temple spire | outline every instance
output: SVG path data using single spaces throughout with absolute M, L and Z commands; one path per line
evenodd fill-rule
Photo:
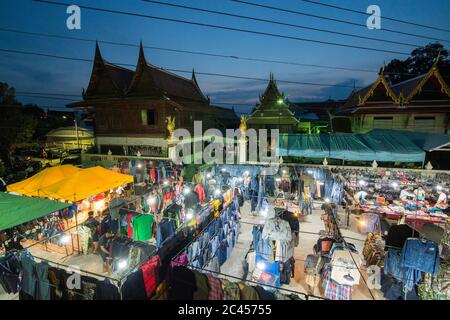
M 194 83 L 197 87 L 198 85 L 198 83 L 195 75 L 195 71 L 193 67 L 192 72 L 192 74 L 191 79 Z
M 147 64 L 147 60 L 146 60 L 143 46 L 142 41 L 141 39 L 140 43 L 139 52 L 138 65 L 142 65 L 141 64 L 145 65 Z
M 99 46 L 98 41 L 96 41 L 95 53 L 94 58 L 94 63 L 103 62 L 104 62 L 104 61 L 101 54 Z

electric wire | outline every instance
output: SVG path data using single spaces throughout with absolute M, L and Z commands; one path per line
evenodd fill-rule
M 439 27 L 431 26 L 409 21 L 399 19 L 390 17 L 384 15 L 380 18 L 387 20 L 410 25 L 417 26 L 434 30 L 448 32 L 450 33 L 450 30 Z M 318 5 L 332 8 L 345 11 L 350 12 L 361 14 L 366 16 L 370 15 L 366 12 L 340 6 L 330 4 L 311 0 L 299 0 L 301 1 Z M 376 16 L 379 17 L 381 16 Z
M 256 58 L 233 55 L 229 55 L 209 52 L 161 47 L 143 45 L 144 49 L 156 50 L 170 52 L 206 56 L 237 60 L 250 61 L 266 63 L 273 63 L 277 64 L 290 65 L 337 70 L 342 70 L 358 72 L 375 73 L 379 70 L 373 70 L 347 67 L 312 64 L 300 63 L 292 61 L 267 59 L 263 58 Z M 139 45 L 130 43 L 103 40 L 99 39 L 75 37 L 37 32 L 33 32 L 15 29 L 5 28 L 0 28 L 0 32 L 6 32 L 26 35 L 60 39 L 95 43 L 96 42 L 110 45 L 139 48 Z M 113 63 L 119 65 L 135 67 L 133 64 L 117 63 Z M 91 62 L 93 60 L 87 59 L 77 58 L 78 60 Z M 405 75 L 417 75 L 419 74 L 401 73 Z M 16 50 L 10 50 L 19 53 L 23 53 L 22 51 Z M 46 56 L 45 54 L 39 53 L 35 53 L 41 55 Z M 60 56 L 62 60 L 67 57 Z M 69 56 L 67 60 L 73 60 Z M 399 73 L 391 73 L 394 74 L 401 74 Z
M 214 14 L 232 17 L 261 22 L 279 25 L 297 28 L 310 30 L 332 34 L 337 35 L 341 35 L 355 38 L 368 40 L 401 45 L 418 48 L 420 45 L 415 44 L 389 40 L 369 37 L 330 30 L 323 29 L 311 27 L 303 25 L 287 23 L 282 22 L 273 20 L 264 19 L 253 17 L 236 14 L 220 11 L 206 9 L 170 3 L 160 1 L 150 0 L 140 0 L 149 3 L 173 7 Z
M 170 22 L 188 25 L 193 25 L 208 28 L 239 32 L 242 33 L 259 35 L 268 37 L 292 40 L 303 42 L 308 42 L 326 45 L 363 50 L 368 51 L 390 53 L 409 56 L 410 54 L 405 52 L 383 49 L 374 48 L 355 45 L 312 39 L 286 35 L 273 33 L 254 30 L 205 23 L 188 20 L 184 20 L 136 13 L 95 7 L 82 5 L 79 5 L 80 8 L 87 10 L 116 14 L 138 17 L 155 20 Z M 67 6 L 70 4 L 64 3 L 45 0 L 34 0 L 33 1 L 52 5 Z
M 242 0 L 229 0 L 238 3 L 239 3 L 251 6 L 259 7 L 273 10 L 283 12 L 295 14 L 305 16 L 331 21 L 362 27 L 367 29 L 367 25 L 350 21 L 327 17 L 308 13 L 300 11 L 271 6 Z M 435 37 L 428 36 L 424 35 L 415 34 L 387 28 L 383 28 L 382 31 L 399 34 L 411 36 L 436 41 L 440 41 L 450 43 L 450 40 L 442 39 Z

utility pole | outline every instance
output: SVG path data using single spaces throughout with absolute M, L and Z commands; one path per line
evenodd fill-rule
M 76 137 L 78 149 L 80 149 L 80 144 L 79 140 L 78 127 L 77 123 L 76 114 L 74 114 L 75 118 L 74 120 L 76 135 Z

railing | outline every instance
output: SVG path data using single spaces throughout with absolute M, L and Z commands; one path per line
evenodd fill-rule
M 161 157 L 155 156 L 144 156 L 122 155 L 115 155 L 101 154 L 97 154 L 81 153 L 81 160 L 83 164 L 87 164 L 94 163 L 104 165 L 115 163 L 122 161 L 135 160 L 169 160 L 169 157 L 159 156 Z

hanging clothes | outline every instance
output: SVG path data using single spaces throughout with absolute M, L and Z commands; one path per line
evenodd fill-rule
M 133 240 L 143 241 L 148 240 L 152 238 L 152 229 L 154 221 L 154 215 L 143 214 L 134 217 L 131 219 L 131 223 L 133 227 Z
M 194 192 L 197 193 L 199 200 L 200 203 L 203 204 L 205 200 L 206 194 L 205 196 L 205 191 L 202 184 L 197 184 L 194 189 Z

